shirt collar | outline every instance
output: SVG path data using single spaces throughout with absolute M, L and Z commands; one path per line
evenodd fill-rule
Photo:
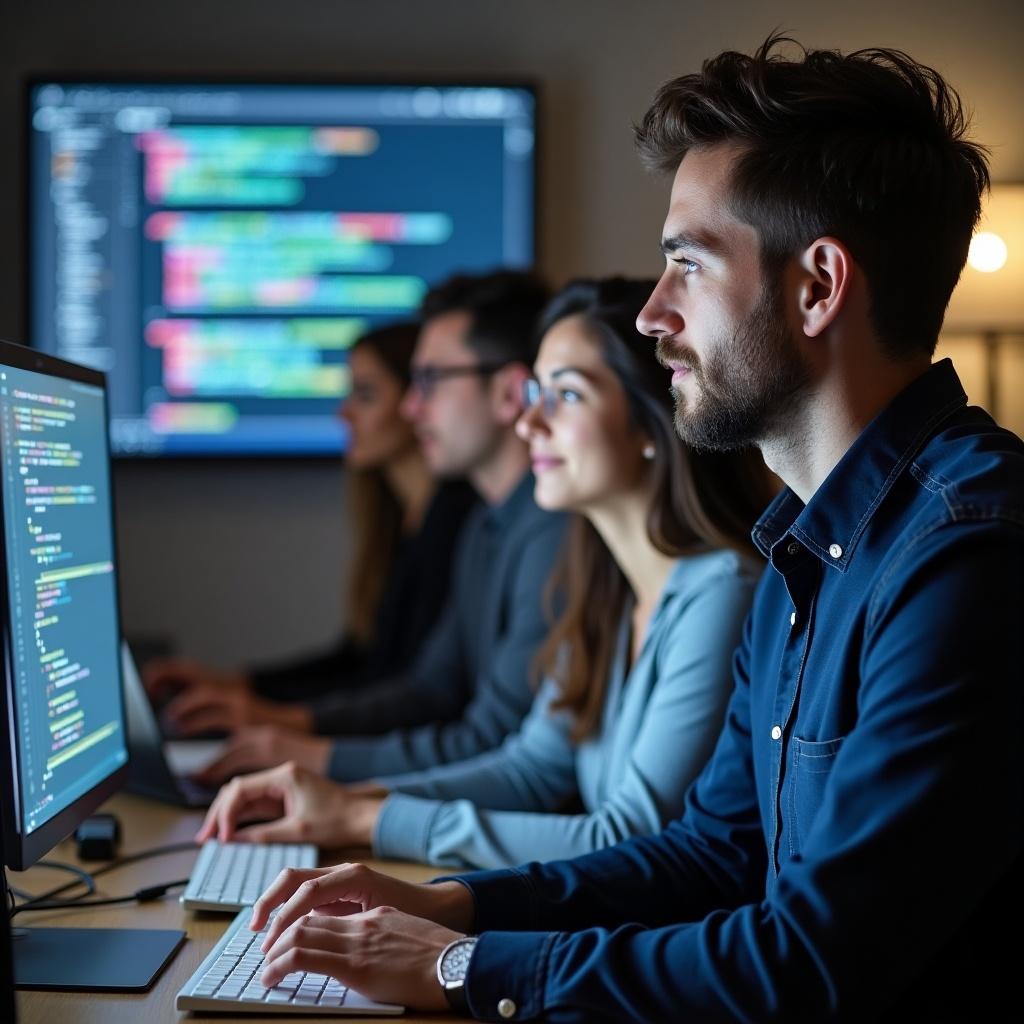
M 861 535 L 896 479 L 945 419 L 966 404 L 967 397 L 949 358 L 934 364 L 896 396 L 860 434 L 806 505 L 787 487 L 771 503 L 752 531 L 753 540 L 766 557 L 783 537 L 790 534 L 827 564 L 845 572 Z

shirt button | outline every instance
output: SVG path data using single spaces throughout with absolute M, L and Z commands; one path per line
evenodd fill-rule
M 837 559 L 841 558 L 843 551 L 842 547 L 838 544 L 834 543 L 829 546 L 829 553 L 833 559 Z
M 777 725 L 772 728 L 771 733 L 771 738 L 776 741 L 780 739 L 782 735 L 782 729 Z
M 498 1003 L 497 1008 L 499 1015 L 504 1019 L 509 1019 L 513 1017 L 517 1011 L 517 1007 L 513 1000 L 507 998 L 503 998 Z
M 797 616 L 795 611 L 791 613 L 790 619 L 790 623 L 791 627 L 795 625 L 797 620 Z
M 801 548 L 799 543 L 792 541 L 787 547 L 787 553 L 791 556 L 795 556 L 800 552 Z

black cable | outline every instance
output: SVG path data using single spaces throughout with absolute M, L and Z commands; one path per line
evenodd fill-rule
M 142 860 L 198 848 L 196 843 L 189 841 L 149 849 L 115 859 L 88 873 L 69 865 L 56 862 L 38 862 L 38 864 L 65 869 L 72 872 L 88 876 L 92 881 L 89 891 L 71 899 L 61 902 L 70 904 L 95 892 L 94 879 L 124 866 Z M 36 896 L 31 896 L 18 906 L 26 907 L 30 904 L 34 905 L 47 901 L 80 883 L 80 878 Z M 25 897 L 22 893 L 8 887 L 12 893 Z M 134 897 L 126 897 L 123 899 L 134 899 Z
M 27 901 L 33 901 L 37 899 L 49 898 L 53 893 L 63 891 L 80 883 L 85 885 L 86 891 L 76 898 L 83 898 L 96 892 L 96 888 L 93 876 L 84 870 L 73 865 L 49 860 L 39 860 L 34 866 L 70 872 L 78 876 L 76 880 L 66 884 L 42 896 L 35 896 L 22 890 L 17 889 L 12 886 L 8 886 L 9 892 L 21 899 Z
M 41 902 L 33 901 L 15 906 L 10 912 L 11 919 L 19 913 L 65 909 L 78 909 L 119 904 L 131 902 L 143 902 L 160 898 L 172 888 L 187 885 L 190 879 L 182 879 L 141 889 L 130 895 L 94 900 L 80 900 Z

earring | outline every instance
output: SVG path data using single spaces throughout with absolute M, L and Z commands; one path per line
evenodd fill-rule
M 647 443 L 642 450 L 642 455 L 644 459 L 649 461 L 654 459 L 656 454 L 656 449 L 653 443 Z

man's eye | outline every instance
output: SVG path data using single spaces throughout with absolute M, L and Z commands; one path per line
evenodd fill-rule
M 576 390 L 569 388 L 560 388 L 558 392 L 559 398 L 562 401 L 568 403 L 575 403 L 581 400 L 581 394 Z
M 672 262 L 682 267 L 686 275 L 692 274 L 699 269 L 699 265 L 694 261 L 684 258 L 673 258 Z

